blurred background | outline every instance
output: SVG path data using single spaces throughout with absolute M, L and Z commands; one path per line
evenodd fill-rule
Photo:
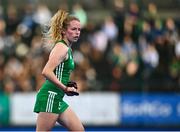
M 72 75 L 71 79 L 77 82 L 81 93 L 79 97 L 65 97 L 65 99 L 79 116 L 85 126 L 90 129 L 95 130 L 99 129 L 120 130 L 124 128 L 145 128 L 180 129 L 180 14 L 180 0 L 83 0 L 53 0 L 49 1 L 45 0 L 0 0 L 0 130 L 22 129 L 25 130 L 30 129 L 35 130 L 36 114 L 33 113 L 33 109 L 36 93 L 39 89 L 44 81 L 41 72 L 48 58 L 49 52 L 47 49 L 43 48 L 42 35 L 44 28 L 54 13 L 59 9 L 65 9 L 80 19 L 82 25 L 81 36 L 78 42 L 72 46 L 76 67 Z M 56 130 L 62 129 L 59 125 Z

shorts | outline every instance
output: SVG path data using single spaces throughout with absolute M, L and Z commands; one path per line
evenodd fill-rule
M 36 100 L 34 108 L 34 112 L 38 113 L 41 112 L 46 112 L 59 114 L 63 112 L 67 109 L 69 105 L 64 101 L 63 102 L 64 92 L 59 89 L 54 85 L 50 82 L 46 81 L 41 88 L 37 94 L 36 99 Z

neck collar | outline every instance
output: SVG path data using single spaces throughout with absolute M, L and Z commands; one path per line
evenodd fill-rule
M 70 42 L 66 39 L 62 39 L 62 40 L 68 47 L 72 47 L 71 46 Z

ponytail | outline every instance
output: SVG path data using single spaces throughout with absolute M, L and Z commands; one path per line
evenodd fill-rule
M 52 17 L 52 18 L 50 22 L 50 31 L 52 40 L 55 42 L 61 39 L 62 39 L 63 35 L 62 37 L 63 26 L 63 23 L 66 18 L 67 18 L 68 14 L 66 11 L 60 10 Z

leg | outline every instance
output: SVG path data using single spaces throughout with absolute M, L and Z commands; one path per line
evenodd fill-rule
M 67 128 L 68 130 L 73 131 L 84 131 L 84 128 L 81 122 L 74 112 L 72 110 L 69 106 L 63 113 L 59 115 L 58 122 L 59 123 Z
M 58 114 L 43 112 L 41 112 L 38 114 L 37 121 L 36 131 L 50 131 L 54 126 L 58 118 Z

